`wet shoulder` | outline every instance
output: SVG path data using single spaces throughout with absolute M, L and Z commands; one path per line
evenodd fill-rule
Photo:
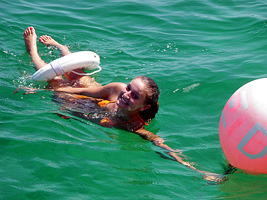
M 113 82 L 115 83 L 111 83 L 105 86 L 105 89 L 109 92 L 109 96 L 108 100 L 117 100 L 118 97 L 122 89 L 126 87 L 127 85 L 125 83 L 117 82 Z
M 108 84 L 105 86 L 106 88 L 120 91 L 122 89 L 127 86 L 125 83 L 118 82 L 114 82 L 109 84 Z

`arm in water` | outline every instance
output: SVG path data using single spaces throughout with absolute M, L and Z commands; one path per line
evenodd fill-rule
M 142 128 L 134 132 L 139 135 L 143 138 L 152 142 L 153 142 L 153 144 L 164 149 L 168 150 L 167 154 L 171 156 L 173 158 L 178 162 L 183 165 L 193 170 L 198 172 L 202 175 L 204 179 L 209 181 L 218 183 L 219 182 L 223 182 L 225 179 L 226 178 L 222 175 L 199 170 L 197 169 L 188 162 L 183 160 L 183 158 L 178 154 L 182 155 L 181 152 L 183 151 L 179 150 L 175 150 L 169 147 L 168 145 L 164 144 L 165 140 L 162 138 L 161 138 L 153 133 L 144 129 L 145 128 Z

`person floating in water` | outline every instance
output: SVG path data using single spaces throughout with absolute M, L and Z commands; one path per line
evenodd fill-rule
M 108 127 L 113 127 L 123 129 L 137 134 L 156 145 L 169 151 L 168 154 L 180 163 L 196 171 L 201 173 L 206 180 L 215 181 L 221 181 L 220 175 L 198 170 L 187 162 L 182 159 L 177 152 L 182 152 L 179 150 L 175 150 L 164 144 L 165 140 L 145 129 L 144 126 L 148 124 L 155 116 L 159 108 L 159 88 L 153 79 L 145 76 L 139 76 L 135 78 L 127 85 L 125 83 L 115 82 L 103 86 L 87 75 L 79 75 L 76 73 L 68 72 L 64 74 L 65 80 L 62 76 L 58 76 L 48 82 L 48 87 L 54 91 L 74 94 L 78 94 L 97 99 L 103 99 L 99 103 L 99 108 L 103 107 L 113 114 L 108 116 L 109 117 L 104 116 L 97 121 L 101 126 Z M 26 49 L 35 65 L 37 71 L 47 64 L 41 59 L 38 53 L 37 46 L 37 36 L 34 27 L 28 27 L 23 34 Z M 60 44 L 49 36 L 43 35 L 38 39 L 41 43 L 47 46 L 52 46 L 56 47 L 60 50 L 61 56 L 65 56 L 71 53 L 68 47 Z M 79 74 L 84 73 L 83 69 L 75 69 Z

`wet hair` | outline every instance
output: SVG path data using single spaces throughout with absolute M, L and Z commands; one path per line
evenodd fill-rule
M 139 76 L 134 79 L 141 79 L 146 86 L 147 90 L 147 96 L 145 102 L 146 105 L 150 105 L 151 106 L 149 109 L 142 111 L 140 111 L 140 114 L 143 120 L 148 123 L 153 119 L 158 111 L 159 107 L 159 100 L 158 102 L 160 92 L 158 86 L 154 80 L 146 76 Z

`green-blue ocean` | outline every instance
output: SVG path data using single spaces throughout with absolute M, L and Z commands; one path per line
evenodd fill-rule
M 146 129 L 165 139 L 165 143 L 174 149 L 181 149 L 187 161 L 200 170 L 223 174 L 228 165 L 220 145 L 219 136 L 219 122 L 222 110 L 227 101 L 238 88 L 250 81 L 266 77 L 267 63 L 267 0 L 231 0 L 227 1 L 217 0 L 80 0 L 73 1 L 67 0 L 51 1 L 0 0 L 0 120 L 0 199 L 10 200 L 25 199 L 115 199 L 156 199 L 160 200 L 183 199 L 265 199 L 267 195 L 267 175 L 251 175 L 238 171 L 227 176 L 228 181 L 218 184 L 212 184 L 202 178 L 200 174 L 172 160 L 165 151 L 133 133 L 113 128 L 105 128 L 85 120 L 59 118 L 60 107 L 53 99 L 53 91 L 38 90 L 35 94 L 24 94 L 23 90 L 13 94 L 17 88 L 43 89 L 47 83 L 34 81 L 30 77 L 36 71 L 24 46 L 23 31 L 30 26 L 35 27 L 38 36 L 49 35 L 62 44 L 67 45 L 72 52 L 87 50 L 93 51 L 100 55 L 102 71 L 92 76 L 103 85 L 112 82 L 122 82 L 127 83 L 136 76 L 143 75 L 153 78 L 160 88 L 160 110 Z M 37 41 L 39 53 L 43 60 L 48 63 L 60 57 L 58 49 L 45 46 Z

